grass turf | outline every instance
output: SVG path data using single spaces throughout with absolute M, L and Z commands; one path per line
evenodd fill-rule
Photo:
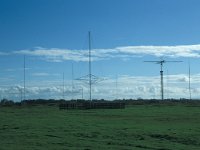
M 185 150 L 200 150 L 200 107 L 189 106 L 181 104 L 172 106 L 164 105 L 139 105 L 127 107 L 126 109 L 104 109 L 82 110 L 59 110 L 58 107 L 52 106 L 15 107 L 0 107 L 0 150 L 53 150 L 57 149 L 62 150 L 100 150 L 104 149 L 123 150 L 128 150 L 132 149 L 137 150 Z

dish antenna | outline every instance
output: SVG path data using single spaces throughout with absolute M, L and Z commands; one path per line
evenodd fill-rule
M 170 62 L 174 63 L 183 62 L 181 61 L 167 61 L 162 59 L 159 61 L 145 61 L 143 62 L 148 62 L 153 63 L 160 64 L 160 78 L 161 82 L 160 80 L 161 88 L 161 100 L 164 100 L 164 91 L 163 76 L 163 64 L 166 63 Z

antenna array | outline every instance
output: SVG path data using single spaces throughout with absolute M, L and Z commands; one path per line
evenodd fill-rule
M 181 61 L 171 61 L 161 60 L 159 61 L 145 61 L 143 62 L 148 62 L 153 63 L 160 64 L 160 78 L 161 82 L 160 80 L 161 88 L 161 100 L 164 100 L 164 90 L 163 77 L 163 64 L 169 62 L 183 62 Z

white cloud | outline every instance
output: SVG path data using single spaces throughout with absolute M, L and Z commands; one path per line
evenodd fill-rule
M 37 56 L 49 61 L 58 62 L 60 62 L 66 60 L 82 61 L 86 61 L 89 59 L 84 55 L 88 55 L 87 54 L 85 51 L 81 50 L 76 50 L 60 49 L 54 48 L 50 49 L 40 48 L 40 47 L 33 50 L 24 50 L 16 51 L 13 53 L 18 54 L 29 55 L 33 56 Z
M 123 53 L 127 53 L 137 55 L 151 55 L 159 57 L 163 56 L 168 57 L 200 57 L 200 44 L 196 44 L 198 45 L 186 45 L 168 46 L 135 46 L 119 47 L 115 48 L 120 52 Z
M 100 99 L 101 98 L 107 99 L 124 98 L 133 98 L 137 99 L 138 97 L 147 98 L 160 98 L 160 76 L 131 76 L 126 75 L 122 76 L 119 76 L 118 80 L 117 89 L 116 86 L 116 79 L 108 78 L 102 82 L 94 85 L 92 94 L 94 98 Z M 173 57 L 200 57 L 200 45 L 181 45 L 177 46 L 133 46 L 119 47 L 111 49 L 92 49 L 92 60 L 95 61 L 115 58 L 126 59 L 139 56 L 150 55 L 158 57 L 162 56 Z M 47 61 L 51 61 L 58 62 L 69 60 L 78 61 L 88 61 L 88 50 L 75 50 L 52 48 L 50 49 L 38 47 L 32 50 L 23 50 L 12 52 L 15 54 L 28 55 L 38 57 Z M 57 80 L 47 81 L 44 80 L 39 83 L 34 81 L 29 81 L 27 84 L 27 97 L 32 98 L 53 98 L 57 99 L 62 98 L 62 81 Z M 173 98 L 188 97 L 188 75 L 184 74 L 179 74 L 175 75 L 164 75 L 164 79 L 165 97 Z M 68 84 L 72 81 L 66 81 L 65 93 L 66 99 L 77 98 L 81 98 L 81 93 L 80 89 L 83 88 L 84 94 L 84 98 L 88 99 L 88 86 L 80 81 L 75 82 L 76 87 L 72 92 L 72 87 Z M 24 87 L 18 86 L 2 86 L 1 83 L 0 94 L 2 97 L 7 96 L 13 97 L 19 99 L 21 90 Z M 199 86 L 200 82 L 200 74 L 191 75 L 191 81 L 192 93 L 193 97 L 200 97 L 200 90 Z M 50 74 L 42 72 L 38 72 L 31 74 L 34 76 L 44 76 L 53 75 L 57 76 L 60 74 Z M 7 84 L 4 81 L 8 82 L 10 79 L 5 78 L 0 79 L 3 84 Z M 12 69 L 7 69 L 7 71 L 15 71 Z
M 150 55 L 158 57 L 163 57 L 161 56 L 168 57 L 192 57 L 199 58 L 200 56 L 200 44 L 196 44 L 198 45 L 187 45 L 167 46 L 125 46 L 108 49 L 93 49 L 92 52 L 92 61 L 96 61 L 101 60 L 116 58 L 124 59 L 128 59 L 132 57 L 144 56 L 145 55 Z M 77 61 L 88 61 L 88 50 L 74 50 L 66 49 L 52 48 L 48 49 L 46 48 L 38 47 L 33 50 L 23 50 L 15 51 L 14 54 L 19 54 L 35 56 L 40 57 L 45 60 L 50 61 L 58 62 L 70 60 Z
M 118 76 L 117 85 L 116 83 L 116 79 L 111 78 L 107 78 L 107 79 L 92 86 L 92 97 L 95 99 L 113 99 L 118 98 L 122 99 L 124 98 L 128 99 L 130 98 L 137 99 L 138 97 L 151 99 L 155 98 L 159 99 L 161 94 L 160 93 L 160 76 L 131 76 L 125 75 L 123 76 Z M 35 99 L 40 98 L 50 99 L 51 98 L 58 99 L 63 98 L 63 90 L 62 81 L 57 80 L 49 81 L 45 80 L 41 82 L 28 82 L 26 86 L 26 94 L 27 98 Z M 172 75 L 164 76 L 164 98 L 189 98 L 188 83 L 188 76 L 185 74 L 178 74 L 176 75 Z M 85 99 L 89 99 L 88 85 L 80 81 L 74 81 L 74 88 L 72 88 L 70 80 L 65 80 L 65 89 L 64 91 L 66 99 L 78 98 L 82 98 L 82 88 L 83 90 L 83 95 Z M 1 98 L 11 98 L 16 100 L 20 100 L 21 92 L 24 86 L 15 85 L 17 86 L 8 85 L 10 86 L 5 86 L 1 85 L 0 92 Z M 200 98 L 200 90 L 199 86 L 200 82 L 200 74 L 191 75 L 191 80 L 192 98 Z

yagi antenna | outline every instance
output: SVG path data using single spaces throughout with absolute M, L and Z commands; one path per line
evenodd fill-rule
M 145 61 L 143 62 L 148 62 L 153 63 L 160 64 L 160 78 L 161 82 L 160 80 L 161 88 L 160 92 L 161 90 L 161 100 L 164 100 L 164 90 L 163 77 L 163 64 L 165 63 L 172 62 L 176 63 L 181 62 L 183 61 L 168 61 L 161 59 L 163 60 L 157 61 Z

